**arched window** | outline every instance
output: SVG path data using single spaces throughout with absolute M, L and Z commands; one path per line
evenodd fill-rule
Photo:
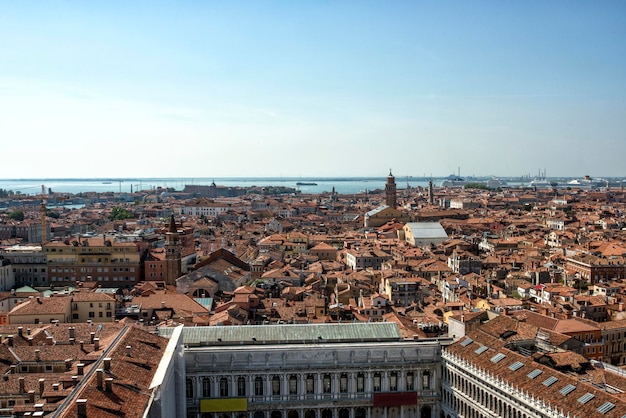
M 425 389 L 430 389 L 431 385 L 430 384 L 430 371 L 427 370 L 423 372 L 422 377 L 422 388 Z
M 190 378 L 186 378 L 186 386 L 185 384 L 186 390 L 186 397 L 189 398 L 193 398 L 194 396 L 193 384 L 193 380 Z
M 206 377 L 205 376 L 202 380 L 202 397 L 207 398 L 211 396 L 211 389 L 210 378 Z
M 392 391 L 397 391 L 397 373 L 395 372 L 391 372 L 389 376 L 389 390 Z
M 414 373 L 411 371 L 409 371 L 406 376 L 406 390 L 410 391 L 414 390 Z
M 314 386 L 315 379 L 314 375 L 312 375 L 310 374 L 306 376 L 306 393 L 309 394 L 313 394 L 315 390 L 315 384 Z
M 289 393 L 292 394 L 297 394 L 298 392 L 298 380 L 296 375 L 291 375 L 289 378 Z
M 348 376 L 346 373 L 342 373 L 340 376 L 340 392 L 343 393 L 347 393 L 348 391 Z
M 280 395 L 281 391 L 280 378 L 279 376 L 274 376 L 272 379 L 272 395 Z
M 246 396 L 246 381 L 245 377 L 241 376 L 240 376 L 237 381 L 237 395 L 241 397 Z
M 263 378 L 259 376 L 257 376 L 254 381 L 254 392 L 255 396 L 263 396 L 264 394 L 263 386 L 264 386 Z
M 357 392 L 364 392 L 364 375 L 363 373 L 359 373 L 358 372 L 356 381 L 357 385 Z
M 228 397 L 229 395 L 229 390 L 228 379 L 225 377 L 221 377 L 219 383 L 220 397 Z
M 326 393 L 332 393 L 332 380 L 330 374 L 325 374 L 323 377 L 323 392 Z
M 381 375 L 379 372 L 375 372 L 373 376 L 373 391 L 376 392 L 380 392 L 381 390 Z

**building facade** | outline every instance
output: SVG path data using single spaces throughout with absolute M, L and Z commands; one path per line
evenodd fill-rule
M 441 342 L 435 340 L 403 341 L 395 324 L 389 323 L 357 323 L 353 324 L 323 324 L 225 327 L 195 327 L 182 330 L 185 347 L 187 416 L 207 418 L 379 418 L 439 417 L 440 353 Z
M 0 256 L 9 261 L 12 267 L 15 280 L 15 284 L 19 285 L 42 286 L 48 286 L 46 260 L 42 250 L 41 246 L 37 245 L 30 246 L 18 245 L 6 248 L 0 252 Z
M 141 278 L 141 253 L 139 247 L 133 242 L 119 242 L 101 237 L 91 237 L 78 240 L 55 241 L 44 244 L 43 248 L 47 263 L 48 283 L 52 286 L 61 286 L 74 285 L 80 281 L 96 281 L 104 287 L 118 287 L 131 286 L 139 282 Z

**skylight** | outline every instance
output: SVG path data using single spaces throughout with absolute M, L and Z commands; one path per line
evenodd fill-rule
M 605 402 L 604 404 L 597 408 L 597 411 L 603 414 L 605 414 L 614 408 L 616 405 L 610 402 Z
M 535 369 L 526 376 L 532 379 L 536 378 L 538 376 L 543 373 L 541 370 L 537 369 Z
M 509 369 L 513 371 L 519 370 L 520 368 L 524 366 L 524 363 L 517 361 L 509 366 Z
M 497 354 L 491 358 L 491 360 L 493 363 L 497 363 L 506 357 L 504 354 L 500 353 Z
M 558 380 L 558 378 L 557 378 L 553 376 L 549 377 L 541 383 L 544 383 L 542 384 L 548 387 L 557 382 Z
M 585 404 L 594 398 L 595 398 L 595 395 L 591 393 L 585 393 L 587 394 L 583 395 L 579 398 L 578 397 L 578 402 L 582 404 Z
M 574 390 L 576 389 L 576 386 L 569 384 L 568 384 L 559 391 L 562 395 L 566 396 Z
M 480 346 L 480 347 L 475 350 L 476 355 L 477 354 L 481 354 L 488 350 L 488 347 L 483 345 Z
M 474 341 L 470 338 L 466 338 L 463 342 L 460 343 L 461 346 L 465 347 L 472 343 Z

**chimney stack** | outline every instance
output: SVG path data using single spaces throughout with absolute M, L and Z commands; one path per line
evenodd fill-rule
M 129 357 L 131 357 L 131 347 L 132 346 L 128 345 L 126 347 L 126 355 Z
M 48 336 L 46 339 L 46 344 L 51 346 L 54 345 L 54 338 L 52 336 Z
M 112 389 L 113 378 L 106 378 L 105 381 L 105 391 L 110 392 L 114 391 Z
M 34 390 L 30 390 L 29 389 L 28 394 L 29 403 L 33 404 L 35 399 L 35 392 Z
M 69 327 L 69 337 L 70 339 L 74 339 L 75 337 L 75 327 Z
M 52 386 L 53 391 L 59 391 L 59 388 L 60 384 L 58 383 L 54 383 Z
M 77 365 L 77 372 L 79 376 L 82 376 L 84 373 L 84 369 L 85 365 L 84 363 L 80 363 L 78 364 Z
M 21 394 L 25 393 L 25 378 L 23 377 L 19 377 L 18 382 L 19 380 L 19 393 Z
M 94 338 L 93 345 L 94 343 L 94 349 L 95 351 L 99 350 L 99 338 Z
M 101 390 L 103 389 L 103 371 L 102 369 L 98 369 L 96 370 L 97 384 L 97 388 Z
M 163 300 L 161 303 L 161 309 L 165 309 L 165 303 Z
M 41 361 L 40 355 L 40 351 L 41 350 L 37 349 L 34 351 L 35 357 L 35 361 L 37 362 Z
M 90 343 L 93 344 L 94 342 L 95 336 L 95 332 L 90 332 Z
M 18 335 L 19 337 L 23 337 L 23 328 L 24 327 L 20 326 L 18 328 Z
M 8 338 L 8 346 L 11 347 L 13 346 L 13 335 L 8 335 L 7 340 Z
M 80 418 L 87 418 L 87 400 L 85 399 L 79 399 L 76 401 L 77 409 L 77 417 Z
M 104 363 L 104 370 L 106 371 L 110 371 L 111 369 L 111 360 L 113 360 L 109 357 L 103 359 Z

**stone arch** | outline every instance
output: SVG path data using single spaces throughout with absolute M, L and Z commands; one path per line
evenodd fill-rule
M 422 407 L 420 411 L 420 418 L 431 418 L 432 414 L 432 410 L 430 406 L 428 405 L 426 405 Z

